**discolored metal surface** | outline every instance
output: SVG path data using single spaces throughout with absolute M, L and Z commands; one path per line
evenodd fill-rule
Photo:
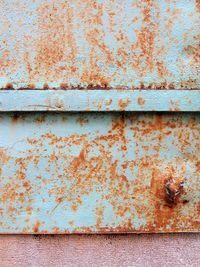
M 0 233 L 76 233 L 141 232 L 179 232 L 184 231 L 193 232 L 200 231 L 200 176 L 199 172 L 200 140 L 199 114 L 185 113 L 164 114 L 118 113 L 6 113 L 1 113 L 0 125 Z
M 200 7 L 199 0 L 144 0 L 140 1 L 116 0 L 109 1 L 73 0 L 68 1 L 58 0 L 32 0 L 28 1 L 20 0 L 0 0 L 0 88 L 18 89 L 23 88 L 60 88 L 64 89 L 71 88 L 110 88 L 133 89 L 137 88 L 156 89 L 190 89 L 199 88 L 200 82 Z
M 0 5 L 0 90 L 0 180 L 0 233 L 78 233 L 141 232 L 200 232 L 200 117 L 198 113 L 174 113 L 182 111 L 200 111 L 200 5 L 199 0 L 128 1 L 50 0 L 15 1 L 1 0 Z M 133 113 L 129 111 L 169 111 L 173 113 Z M 12 111 L 20 111 L 20 113 L 8 113 Z M 22 113 L 29 110 L 33 113 Z
M 41 111 L 69 111 L 67 112 L 76 111 L 80 112 L 91 111 L 96 111 L 100 112 L 111 111 L 146 111 L 153 112 L 151 111 L 186 112 L 200 112 L 200 90 L 175 90 L 171 91 L 167 90 L 111 90 L 54 90 L 12 90 L 14 91 L 6 90 L 2 90 L 0 93 L 0 111 L 4 112 L 17 111 L 32 111 L 36 112 Z

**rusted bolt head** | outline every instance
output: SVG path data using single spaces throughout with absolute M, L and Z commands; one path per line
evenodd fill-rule
M 165 184 L 165 199 L 167 203 L 171 205 L 176 204 L 178 199 L 183 192 L 184 190 L 184 181 L 173 181 L 173 180 L 171 177 Z

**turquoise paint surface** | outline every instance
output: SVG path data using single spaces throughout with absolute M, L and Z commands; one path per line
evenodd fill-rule
M 140 1 L 98 1 L 95 6 L 89 1 L 40 1 L 8 1 L 0 2 L 0 39 L 1 53 L 0 88 L 4 88 L 10 82 L 15 89 L 33 86 L 42 90 L 44 84 L 48 84 L 50 88 L 59 88 L 63 84 L 69 88 L 80 86 L 83 89 L 90 85 L 104 87 L 127 89 L 128 88 L 173 88 L 177 89 L 186 88 L 198 88 L 200 83 L 200 68 L 198 63 L 200 26 L 199 11 L 195 0 L 187 1 L 181 0 L 173 1 L 169 0 L 148 2 Z
M 12 113 L 1 113 L 0 149 L 1 153 L 0 198 L 1 219 L 0 232 L 17 233 L 23 232 L 28 233 L 37 232 L 60 233 L 73 231 L 82 233 L 87 232 L 149 231 L 149 225 L 154 225 L 155 215 L 154 205 L 160 202 L 163 210 L 166 205 L 155 194 L 155 189 L 152 183 L 152 173 L 156 170 L 163 173 L 157 185 L 162 187 L 172 168 L 174 177 L 183 177 L 189 203 L 184 205 L 180 203 L 177 210 L 178 217 L 184 216 L 184 221 L 176 221 L 179 231 L 191 230 L 195 231 L 199 228 L 191 228 L 190 223 L 198 216 L 197 208 L 199 201 L 199 174 L 196 170 L 199 152 L 198 146 L 199 118 L 198 114 L 166 114 L 162 116 L 158 114 L 121 113 L 36 113 L 18 113 L 18 117 Z M 173 216 L 165 226 L 165 222 L 160 228 L 155 226 L 155 231 L 173 231 Z M 83 162 L 80 158 L 81 151 L 85 152 Z M 120 211 L 127 207 L 127 210 L 120 215 Z M 149 164 L 143 166 L 144 161 Z M 187 133 L 189 138 L 185 139 Z M 28 182 L 28 186 L 23 185 Z

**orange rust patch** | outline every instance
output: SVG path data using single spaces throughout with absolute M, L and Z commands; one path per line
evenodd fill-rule
M 84 149 L 82 149 L 79 156 L 80 160 L 83 161 L 85 160 L 84 151 Z
M 175 86 L 173 82 L 169 84 L 168 87 L 170 89 L 175 89 Z
M 129 104 L 131 101 L 130 99 L 125 99 L 127 100 L 123 99 L 120 99 L 118 103 L 120 108 L 120 110 L 122 110 L 126 109 L 126 108 Z
M 34 233 L 38 233 L 39 232 L 39 228 L 41 224 L 40 223 L 38 220 L 34 225 L 33 223 L 33 231 Z
M 67 89 L 69 88 L 69 85 L 65 83 L 61 83 L 60 85 L 60 89 L 64 89 L 62 90 Z
M 200 0 L 196 0 L 196 7 L 198 11 L 199 13 L 200 11 Z
M 181 111 L 181 110 L 179 106 L 179 101 L 178 100 L 176 101 L 171 100 L 170 103 L 172 107 L 171 109 L 170 107 L 170 110 L 177 111 Z
M 196 162 L 196 168 L 199 173 L 200 171 L 200 161 Z
M 44 90 L 48 90 L 49 88 L 49 87 L 48 83 L 44 83 L 43 88 Z
M 138 97 L 137 103 L 140 105 L 144 105 L 145 103 L 145 99 L 141 97 Z
M 35 88 L 35 84 L 28 84 L 27 87 L 27 89 L 34 90 Z
M 12 90 L 13 88 L 13 84 L 11 83 L 7 83 L 6 88 L 4 89 Z
M 74 220 L 72 220 L 67 223 L 71 226 L 75 225 L 74 224 Z
M 78 208 L 74 203 L 71 207 L 72 211 L 76 212 Z
M 2 168 L 5 163 L 6 165 L 6 161 L 7 163 L 10 157 L 7 155 L 6 151 L 5 151 L 2 149 L 0 149 L 0 178 L 2 174 Z
M 23 221 L 26 223 L 30 222 L 30 218 L 27 218 Z
M 33 209 L 32 207 L 28 207 L 27 206 L 26 211 L 28 215 L 32 215 Z
M 3 166 L 9 159 L 10 158 L 7 154 L 5 150 L 1 149 L 0 150 L 0 157 L 1 163 L 0 167 L 2 165 Z

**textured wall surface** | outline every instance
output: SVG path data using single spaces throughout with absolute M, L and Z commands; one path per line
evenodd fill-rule
M 85 235 L 81 236 L 76 235 L 38 236 L 29 235 L 25 236 L 21 235 L 17 236 L 13 235 L 7 236 L 6 235 L 0 236 L 0 267 L 21 266 L 32 266 L 36 267 L 51 266 L 57 267 L 62 266 L 129 266 L 163 266 L 200 266 L 200 234 L 169 234 L 167 235 L 111 235 L 89 236 Z

